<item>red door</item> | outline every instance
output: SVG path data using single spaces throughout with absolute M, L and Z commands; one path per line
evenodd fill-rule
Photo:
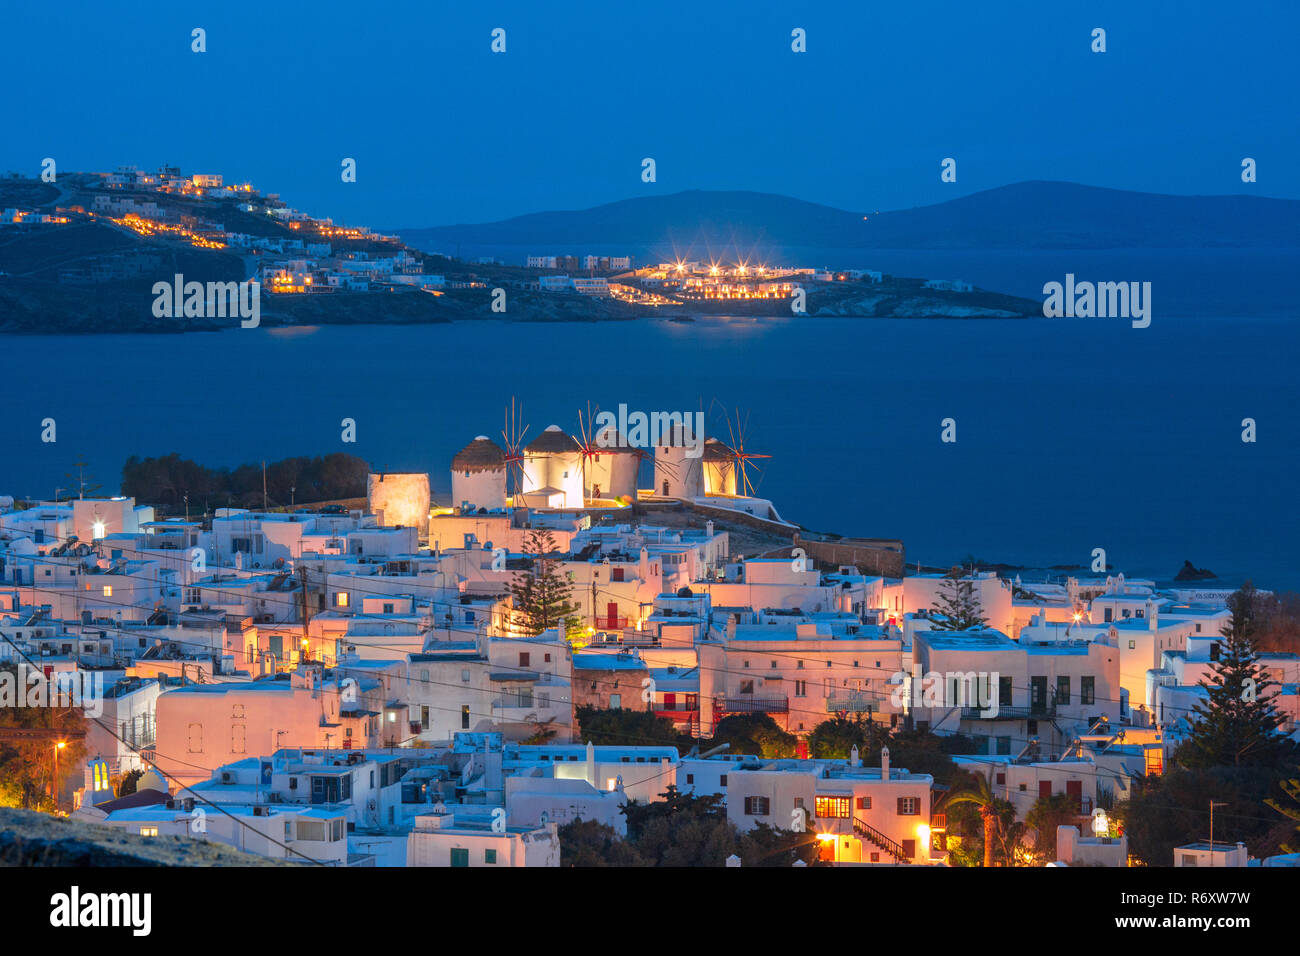
M 1073 801 L 1077 810 L 1082 807 L 1082 781 L 1066 781 L 1066 793 Z
M 676 693 L 666 693 L 663 696 L 663 710 L 675 710 L 676 698 Z
M 607 607 L 607 628 L 612 629 L 617 628 L 618 608 L 617 602 L 608 602 Z
M 1052 796 L 1052 785 L 1051 781 L 1039 781 L 1039 794 L 1040 798 Z

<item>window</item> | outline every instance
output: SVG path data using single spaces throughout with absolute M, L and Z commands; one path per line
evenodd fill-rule
M 496 864 L 497 860 L 497 850 L 493 849 L 484 849 L 484 863 L 489 865 Z
M 850 798 L 846 797 L 816 796 L 815 801 L 815 816 L 820 819 L 829 818 L 846 818 L 850 816 Z
M 1001 705 L 1011 706 L 1013 697 L 1012 684 L 1012 678 L 1009 676 L 999 676 L 998 683 L 998 703 Z
M 454 868 L 457 867 L 469 867 L 468 848 L 451 848 L 450 853 L 450 866 Z
M 394 604 L 389 602 L 385 602 L 382 606 L 382 613 L 387 614 L 394 614 Z
M 1104 622 L 1111 622 L 1113 619 L 1113 609 L 1109 607 L 1104 609 Z
M 625 580 L 624 575 L 625 568 L 620 567 L 615 567 L 612 571 L 612 582 L 622 582 Z
M 102 588 L 102 593 L 104 597 L 111 597 L 113 593 L 112 585 L 104 585 Z
M 470 680 L 470 670 L 464 668 L 461 673 L 461 678 L 462 682 L 468 683 Z
M 1128 645 L 1129 650 L 1134 650 L 1136 645 L 1135 640 L 1129 640 Z
M 528 667 L 530 664 L 530 654 L 527 652 L 519 652 L 519 667 Z
M 998 785 L 1005 785 L 1006 781 L 1006 776 L 1005 772 L 998 772 L 995 776 L 995 783 Z
M 765 816 L 770 814 L 770 802 L 769 798 L 762 796 L 751 796 L 744 799 L 744 811 L 745 815 L 754 816 Z
M 686 776 L 686 782 L 689 786 L 694 784 L 694 775 L 688 773 Z
M 1083 676 L 1081 679 L 1080 703 L 1084 705 L 1091 705 L 1095 703 L 1095 676 Z
M 899 797 L 897 800 L 897 812 L 899 816 L 918 815 L 920 811 L 920 799 L 916 797 Z
M 1182 867 L 1197 867 L 1197 858 L 1195 854 L 1189 853 L 1182 854 Z
M 621 694 L 609 694 L 609 709 L 621 709 Z
M 140 826 L 139 835 L 143 837 L 154 837 L 158 836 L 158 830 L 156 826 Z
M 806 681 L 802 680 L 796 680 L 794 684 L 795 688 L 795 697 L 802 697 L 806 696 Z
M 1062 675 L 1057 677 L 1057 688 L 1056 686 L 1057 702 L 1060 705 L 1069 705 L 1071 697 L 1070 677 Z
M 745 681 L 741 681 L 739 687 L 739 693 L 743 695 L 752 695 L 754 692 L 754 680 L 747 680 Z
M 350 601 L 348 592 L 341 591 L 336 593 L 335 598 L 335 606 L 341 608 L 349 607 Z
M 869 796 L 858 796 L 856 799 L 856 809 L 861 810 L 870 810 L 872 807 L 872 798 Z
M 462 705 L 461 710 L 461 729 L 468 729 L 470 725 L 470 711 L 468 705 Z
M 720 782 L 720 786 L 725 787 L 728 785 L 728 775 L 722 774 L 719 781 Z

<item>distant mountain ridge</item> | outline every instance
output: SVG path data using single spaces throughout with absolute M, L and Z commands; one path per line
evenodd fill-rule
M 756 244 L 827 248 L 972 249 L 1266 248 L 1300 246 L 1300 201 L 1240 195 L 1180 196 L 1127 191 L 1062 182 L 1031 181 L 990 189 L 938 204 L 888 212 L 852 212 L 779 195 L 758 192 L 697 190 L 618 201 L 583 210 L 537 212 L 496 222 L 394 230 L 409 244 L 425 249 L 459 243 L 481 246 L 535 246 L 539 252 L 614 245 L 638 249 L 661 248 L 667 243 L 700 249 L 700 244 L 735 247 Z

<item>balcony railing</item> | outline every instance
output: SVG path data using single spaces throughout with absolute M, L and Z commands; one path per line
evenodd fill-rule
M 719 696 L 714 698 L 714 713 L 789 713 L 788 697 L 757 697 L 748 695 L 738 696 Z
M 599 630 L 621 630 L 629 626 L 629 618 L 625 616 L 621 617 L 617 616 L 598 616 L 593 619 L 593 627 Z
M 874 698 L 864 694 L 831 694 L 826 699 L 826 713 L 871 713 L 877 710 L 880 702 Z
M 1050 719 L 1056 716 L 1056 709 L 1054 704 L 1049 704 L 1013 707 L 998 704 L 996 714 L 984 716 L 985 707 L 962 707 L 961 714 L 961 720 L 1000 720 Z

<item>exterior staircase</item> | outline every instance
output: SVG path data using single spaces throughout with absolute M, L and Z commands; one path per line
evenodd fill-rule
M 905 864 L 911 864 L 911 859 L 905 853 L 902 846 L 868 824 L 860 817 L 854 816 L 853 821 L 854 832 L 860 837 L 893 856 L 898 863 Z

